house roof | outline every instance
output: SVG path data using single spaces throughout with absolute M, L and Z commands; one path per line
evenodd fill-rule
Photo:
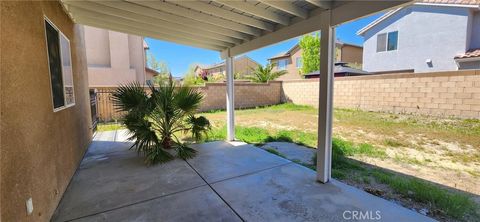
M 373 74 L 362 70 L 353 68 L 348 66 L 347 63 L 341 62 L 336 62 L 334 68 L 334 73 L 337 74 L 343 73 L 347 73 L 355 75 L 366 75 Z M 304 75 L 306 76 L 315 76 L 319 75 L 319 70 L 317 70 L 310 73 Z
M 473 49 L 469 50 L 464 54 L 455 56 L 455 57 L 453 58 L 458 59 L 475 58 L 480 57 L 480 48 L 476 48 L 478 49 Z
M 478 0 L 422 0 L 417 2 L 416 1 L 415 5 L 425 5 L 438 6 L 459 7 L 471 7 L 475 8 L 480 9 L 480 1 Z M 359 35 L 362 35 L 367 31 L 381 22 L 395 14 L 399 11 L 405 7 L 401 7 L 390 11 L 386 13 L 382 16 L 367 25 L 361 29 L 355 34 Z
M 151 72 L 155 75 L 158 75 L 159 73 L 159 72 L 155 70 L 148 67 L 145 67 L 145 71 L 147 72 Z
M 280 53 L 270 58 L 267 59 L 269 60 L 276 59 L 291 56 L 291 53 L 297 48 L 299 48 L 299 43 L 298 43 L 288 50 L 288 51 Z M 337 45 L 346 45 L 360 48 L 364 48 L 361 46 L 350 43 L 346 43 L 342 41 L 337 39 L 336 42 Z
M 221 63 L 217 63 L 209 65 L 197 65 L 195 69 L 196 70 L 197 68 L 206 69 L 210 69 L 222 66 L 226 65 L 225 64 L 225 62 L 219 62 Z M 245 58 L 250 60 L 257 64 L 260 64 L 246 55 L 242 55 L 242 56 L 237 57 L 233 60 L 237 61 L 237 60 Z

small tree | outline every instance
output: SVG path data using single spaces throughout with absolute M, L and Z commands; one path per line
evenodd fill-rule
M 196 75 L 195 70 L 195 69 L 198 65 L 194 63 L 193 63 L 189 65 L 189 66 L 186 73 L 184 75 L 183 84 L 186 86 L 190 86 L 203 84 L 205 82 L 203 79 Z
M 170 78 L 170 70 L 166 62 L 159 60 L 157 60 L 153 54 L 154 53 L 149 52 L 147 55 L 147 66 L 151 69 L 156 70 L 159 74 L 155 76 L 153 80 L 156 85 L 162 85 L 167 83 L 167 82 Z
M 264 67 L 260 65 L 259 65 L 254 69 L 252 69 L 252 74 L 247 76 L 246 75 L 246 79 L 259 83 L 265 83 L 269 81 L 274 80 L 279 77 L 287 73 L 287 70 L 273 71 L 273 64 L 269 64 Z
M 316 33 L 313 35 L 311 34 L 305 35 L 300 39 L 299 43 L 300 47 L 302 50 L 302 68 L 301 70 L 302 74 L 306 74 L 315 71 L 319 70 L 320 62 L 320 51 L 319 53 L 320 47 L 320 40 L 319 35 L 320 34 Z
M 194 116 L 203 99 L 203 94 L 191 88 L 176 85 L 171 79 L 166 83 L 157 88 L 150 86 L 151 93 L 147 94 L 143 88 L 138 82 L 120 86 L 113 95 L 114 102 L 117 109 L 126 112 L 126 115 L 122 118 L 122 122 L 130 132 L 130 140 L 135 141 L 131 148 L 135 148 L 138 153 L 145 155 L 145 161 L 148 165 L 169 161 L 175 157 L 171 150 L 175 149 L 177 157 L 184 159 L 190 158 L 194 156 L 196 152 L 194 149 L 190 148 L 177 138 L 178 133 L 185 133 L 190 132 L 193 138 L 198 141 L 204 136 L 210 128 L 210 123 L 204 116 Z

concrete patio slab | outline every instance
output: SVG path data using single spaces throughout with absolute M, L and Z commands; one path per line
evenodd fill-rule
M 63 221 L 97 213 L 132 204 L 141 201 L 174 193 L 198 187 L 206 184 L 184 160 L 175 160 L 164 164 L 147 167 L 143 162 L 143 158 L 137 156 L 136 152 L 131 150 L 126 151 L 113 152 L 105 154 L 92 155 L 85 158 L 78 169 L 60 203 L 53 221 Z M 103 141 L 99 141 L 104 145 L 113 146 L 117 145 L 121 147 L 124 143 L 112 142 L 107 144 Z M 103 150 L 113 150 L 116 148 L 109 148 Z
M 290 163 L 290 161 L 273 155 L 265 155 L 270 153 L 248 144 L 237 144 L 236 146 L 226 142 L 214 142 L 200 145 L 193 147 L 198 150 L 198 154 L 195 158 L 188 160 L 188 163 L 209 183 L 211 183 L 222 180 L 256 172 L 262 170 Z
M 113 221 L 117 222 L 126 221 L 163 221 L 168 222 L 173 221 L 191 222 L 206 221 L 210 222 L 223 221 L 241 221 L 229 207 L 207 186 L 203 186 L 197 188 L 147 201 L 130 206 L 117 209 L 107 212 L 83 218 L 78 220 L 74 220 L 75 222 L 106 221 Z
M 127 141 L 127 130 L 119 130 L 115 131 L 105 131 L 97 132 L 94 139 L 91 144 L 85 156 L 86 157 L 102 154 L 102 155 L 113 152 L 124 151 L 128 150 L 132 145 L 132 143 Z
M 312 158 L 313 158 L 316 151 L 315 149 L 307 148 L 307 147 L 292 143 L 288 142 L 270 142 L 261 147 L 263 149 L 273 149 L 277 151 L 283 155 L 287 158 L 291 160 L 297 160 L 303 163 L 312 164 L 313 164 L 313 162 Z
M 377 221 L 403 221 L 407 222 L 420 221 L 434 221 L 429 218 L 395 204 L 334 180 L 327 184 L 315 183 L 315 172 L 298 164 L 292 163 L 287 165 L 277 167 L 252 174 L 238 177 L 212 184 L 212 186 L 223 199 L 246 221 L 345 221 L 349 220 L 360 221 L 352 219 L 354 212 L 360 212 L 365 215 L 361 221 L 372 220 Z
M 143 163 L 143 159 L 132 150 L 125 149 L 126 142 L 105 141 L 104 138 L 115 140 L 119 137 L 107 132 L 98 136 L 103 140 L 98 141 L 96 137 L 65 193 L 52 221 L 221 221 L 358 221 L 372 219 L 379 221 L 434 221 L 429 218 L 355 188 L 334 180 L 326 185 L 315 182 L 315 172 L 309 169 L 247 144 L 241 143 L 214 142 L 195 145 L 199 155 L 187 162 L 179 159 L 164 164 L 148 167 Z M 354 215 L 363 216 L 360 220 L 355 220 Z

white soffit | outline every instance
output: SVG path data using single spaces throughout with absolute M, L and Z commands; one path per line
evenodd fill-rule
M 350 1 L 332 0 L 214 0 L 181 1 L 167 0 L 111 0 L 105 1 L 95 0 L 89 1 L 67 0 L 60 0 L 67 12 L 76 23 L 142 36 L 223 52 L 221 57 L 238 55 L 320 29 L 320 17 L 328 10 L 332 11 L 331 20 L 333 26 L 384 10 L 410 3 L 412 0 L 373 0 L 369 1 L 359 0 Z

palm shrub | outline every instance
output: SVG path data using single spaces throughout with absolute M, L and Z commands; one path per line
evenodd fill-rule
M 132 147 L 141 155 L 145 155 L 145 161 L 148 165 L 152 164 L 161 163 L 172 160 L 175 156 L 183 159 L 192 158 L 196 153 L 195 149 L 190 148 L 177 137 L 177 133 L 191 133 L 193 138 L 198 142 L 210 129 L 210 123 L 204 116 L 194 116 L 203 99 L 203 95 L 192 88 L 181 86 L 176 86 L 171 79 L 158 87 L 150 86 L 151 93 L 147 94 L 142 86 L 137 82 L 127 84 L 119 87 L 113 95 L 113 100 L 115 105 L 118 110 L 126 112 L 121 121 L 130 132 L 130 140 L 134 141 Z
M 252 69 L 252 74 L 245 77 L 249 80 L 259 83 L 265 83 L 269 81 L 273 80 L 287 73 L 287 71 L 285 70 L 273 71 L 273 64 L 268 64 L 264 67 L 260 65 L 259 65 L 254 69 Z

